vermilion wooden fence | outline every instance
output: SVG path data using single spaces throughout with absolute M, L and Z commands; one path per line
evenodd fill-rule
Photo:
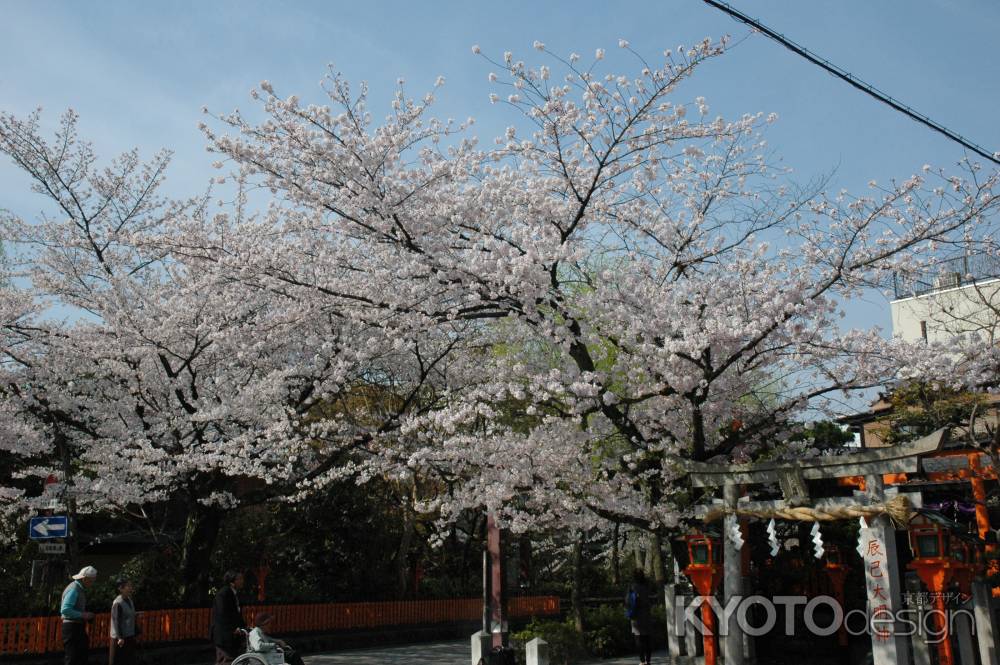
M 473 621 L 482 617 L 482 599 L 447 599 L 443 600 L 404 601 L 291 605 L 257 605 L 244 607 L 242 612 L 251 626 L 256 615 L 266 611 L 275 616 L 273 632 L 285 634 Z M 61 618 L 57 616 L 36 617 L 0 618 L 0 655 L 44 654 L 61 651 Z M 210 608 L 145 611 L 138 619 L 142 633 L 140 639 L 145 643 L 160 643 L 190 640 L 207 640 L 209 634 Z M 559 598 L 554 596 L 513 597 L 509 601 L 509 613 L 511 617 L 555 615 L 560 611 Z M 109 613 L 101 613 L 88 626 L 91 648 L 107 647 L 109 639 Z

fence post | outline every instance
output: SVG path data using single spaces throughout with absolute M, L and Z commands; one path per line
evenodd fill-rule
M 534 638 L 526 644 L 526 665 L 549 665 L 548 643 L 540 638 Z
M 486 665 L 488 661 L 490 651 L 492 650 L 492 634 L 481 630 L 471 635 L 471 665 Z

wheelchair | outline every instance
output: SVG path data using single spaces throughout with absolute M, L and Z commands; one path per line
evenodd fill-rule
M 249 647 L 249 631 L 240 629 L 240 632 L 243 636 L 247 651 L 233 660 L 231 665 L 286 665 L 283 651 L 277 644 L 271 643 L 264 643 L 270 647 L 264 651 L 251 651 Z

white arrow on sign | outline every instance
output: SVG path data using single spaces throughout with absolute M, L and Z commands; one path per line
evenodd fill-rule
M 67 527 L 66 519 L 63 517 L 58 518 L 53 518 L 50 522 L 49 518 L 33 521 L 31 525 L 31 530 L 34 535 L 42 537 L 60 537 L 66 535 Z

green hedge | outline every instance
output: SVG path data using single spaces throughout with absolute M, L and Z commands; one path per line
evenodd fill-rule
M 635 653 L 635 646 L 629 620 L 625 616 L 624 607 L 612 604 L 599 606 L 585 610 L 584 618 L 585 632 L 581 635 L 576 629 L 572 621 L 533 620 L 524 630 L 512 634 L 511 639 L 520 663 L 524 663 L 524 646 L 531 640 L 538 637 L 548 642 L 551 665 L 571 665 L 593 657 L 607 658 Z M 665 642 L 666 628 L 664 607 L 654 607 L 653 612 L 652 633 L 654 646 L 660 646 Z

